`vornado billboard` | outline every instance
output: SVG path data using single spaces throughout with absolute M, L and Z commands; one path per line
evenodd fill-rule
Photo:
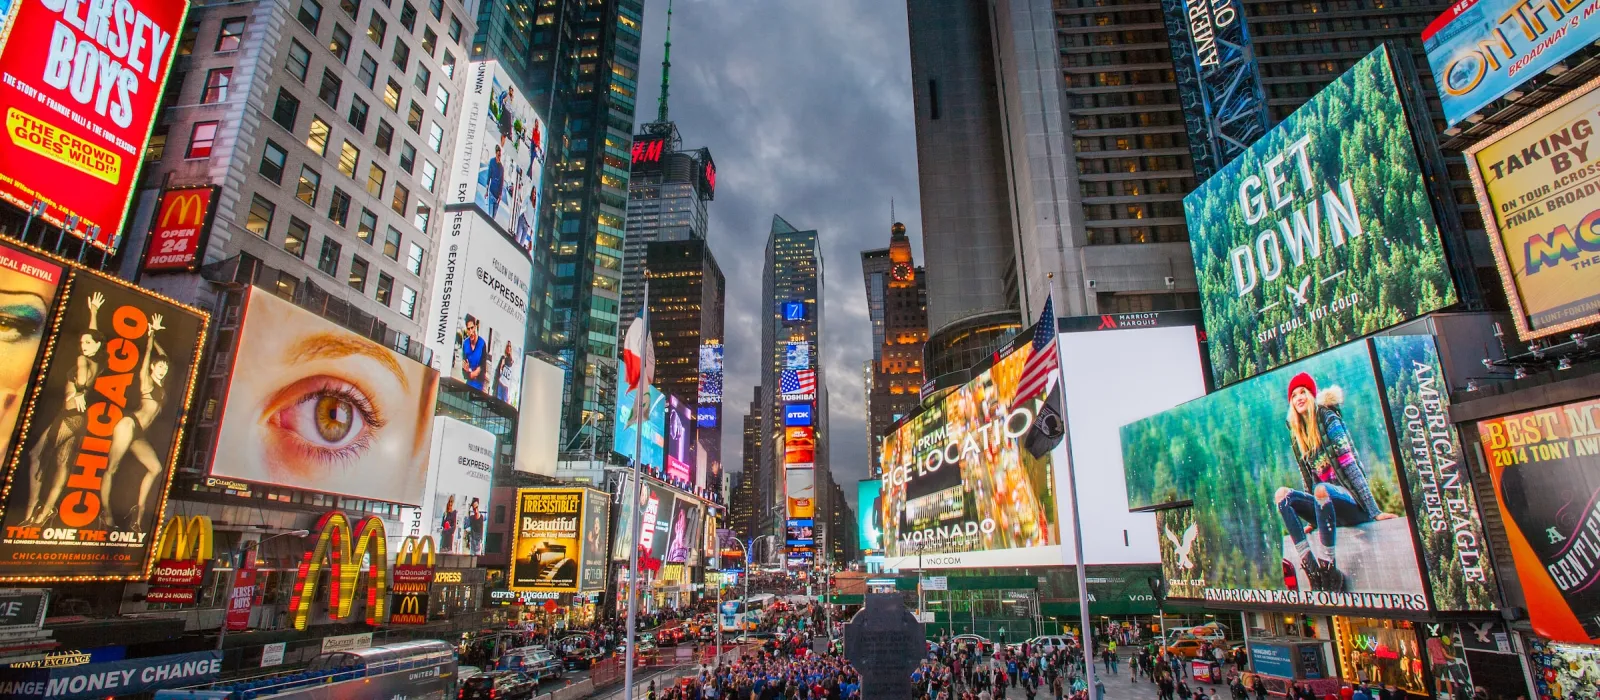
M 527 302 L 533 268 L 529 255 L 473 210 L 457 209 L 450 212 L 435 260 L 434 297 L 430 306 L 427 342 L 433 353 L 433 364 L 442 377 L 457 380 L 476 390 L 516 407 L 520 400 L 527 317 Z
M 1455 303 L 1457 296 L 1394 65 L 1388 49 L 1380 46 L 1183 200 L 1217 385 L 1225 385 Z

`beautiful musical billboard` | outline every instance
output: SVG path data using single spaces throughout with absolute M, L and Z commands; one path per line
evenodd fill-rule
M 438 375 L 433 369 L 254 286 L 247 296 L 211 467 L 212 476 L 406 505 L 421 505 L 428 468 Z
M 491 226 L 485 219 L 469 210 L 449 211 L 436 255 L 433 296 L 428 315 L 428 343 L 435 368 L 445 377 L 460 381 L 472 388 L 517 408 L 520 402 L 527 322 L 528 290 L 531 284 L 532 264 L 527 253 Z
M 1600 276 L 1595 275 L 1593 265 L 1600 262 L 1600 168 L 1589 154 L 1600 112 L 1600 79 L 1593 80 L 1470 147 L 1465 158 L 1476 191 L 1486 230 L 1520 338 L 1526 340 L 1550 336 L 1600 322 Z
M 1453 3 L 1423 30 L 1421 37 L 1448 126 L 1454 126 L 1486 106 L 1600 38 L 1600 18 L 1593 17 L 1597 6 L 1592 1 L 1572 0 L 1541 6 L 1538 12 L 1530 12 L 1518 0 L 1465 0 Z
M 190 401 L 208 318 L 205 313 L 98 274 L 75 268 L 62 294 L 55 333 L 10 454 L 0 545 L 0 579 L 143 579 L 166 502 L 167 490 Z M 38 306 L 48 284 L 36 275 L 60 269 L 48 263 L 32 272 L 7 268 L 0 281 L 17 290 L 6 313 L 19 321 L 20 338 L 5 351 L 26 358 L 38 341 L 26 321 L 49 306 Z M 5 262 L 44 263 L 8 249 Z
M 585 502 L 590 498 L 606 499 L 606 495 L 589 489 L 527 488 L 518 490 L 511 569 L 508 575 L 510 591 L 576 592 L 580 591 L 580 575 L 586 558 L 583 549 L 588 540 L 583 532 L 586 518 L 590 514 Z
M 115 4 L 30 0 L 15 3 L 6 22 L 0 56 L 5 78 L 0 81 L 0 111 L 4 112 L 7 138 L 0 139 L 0 196 L 23 209 L 44 203 L 43 220 L 69 229 L 69 233 L 113 253 L 120 243 L 133 185 L 138 181 L 147 141 L 189 5 L 185 0 L 118 0 Z M 209 157 L 209 145 L 199 154 L 191 143 L 189 158 Z
M 535 235 L 545 152 L 543 141 L 548 130 L 543 120 L 529 103 L 525 91 L 519 91 L 508 72 L 495 61 L 478 61 L 470 64 L 466 83 L 468 88 L 461 107 L 462 120 L 455 148 L 447 210 L 473 208 L 491 221 L 520 248 L 531 252 Z
M 1458 299 L 1390 54 L 1382 46 L 1356 64 L 1183 200 L 1217 385 L 1228 384 L 1455 303 Z

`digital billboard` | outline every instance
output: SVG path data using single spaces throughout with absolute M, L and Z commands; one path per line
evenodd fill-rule
M 810 465 L 816 462 L 816 441 L 814 429 L 810 427 L 790 427 L 784 429 L 784 464 L 789 465 Z
M 695 408 L 695 421 L 697 429 L 697 434 L 703 430 L 717 428 L 719 424 L 719 416 L 720 408 L 716 405 L 702 405 Z
M 610 542 L 609 521 L 611 499 L 604 492 L 591 490 L 586 492 L 582 530 L 583 544 L 580 557 L 579 584 L 580 592 L 592 592 L 604 590 L 606 582 L 607 554 Z
M 0 545 L 0 580 L 85 578 L 130 580 L 143 578 L 161 519 L 205 339 L 207 314 L 109 278 L 77 268 L 61 294 L 53 336 L 10 452 Z M 0 278 L 10 293 L 2 313 L 16 323 L 4 374 L 7 382 L 30 372 L 49 301 L 50 276 L 60 277 L 61 267 L 5 247 Z
M 814 519 L 808 518 L 804 519 L 786 519 L 786 544 L 791 547 L 812 547 L 815 543 L 815 536 Z
M 790 369 L 808 369 L 813 366 L 812 355 L 812 345 L 808 342 L 799 342 L 786 344 L 786 367 Z
M 665 435 L 667 412 L 667 397 L 654 387 L 647 387 L 643 406 L 639 409 L 646 416 L 642 423 L 634 423 L 635 397 L 634 392 L 628 388 L 626 377 L 619 374 L 617 393 L 616 418 L 612 450 L 630 460 L 634 458 L 635 444 L 639 440 L 640 452 L 639 461 L 648 473 L 659 475 L 663 467 L 665 455 Z M 642 426 L 642 440 L 637 432 Z
M 1480 421 L 1477 429 L 1533 628 L 1538 636 L 1557 641 L 1590 644 L 1600 642 L 1600 564 L 1591 553 L 1600 550 L 1600 534 L 1594 526 L 1600 519 L 1600 399 L 1591 399 Z
M 693 485 L 695 466 L 695 444 L 694 440 L 695 420 L 691 406 L 681 401 L 674 395 L 668 395 L 665 417 L 665 475 L 668 481 L 676 482 L 680 487 Z
M 784 405 L 784 426 L 789 427 L 813 427 L 814 417 L 813 403 L 805 403 L 792 403 Z
M 529 355 L 524 358 L 520 400 L 517 421 L 518 428 L 514 459 L 514 471 L 554 476 L 558 459 L 560 423 L 563 389 L 566 373 L 564 368 L 541 356 Z
M 428 344 L 433 353 L 433 363 L 442 376 L 461 381 L 472 388 L 517 408 L 520 401 L 527 322 L 527 306 L 532 267 L 528 254 L 498 232 L 481 217 L 465 209 L 449 212 L 435 259 L 434 289 L 428 315 Z
M 392 536 L 398 538 L 432 536 L 438 554 L 483 555 L 497 438 L 488 431 L 450 417 L 438 416 L 433 419 L 429 473 L 420 507 L 401 507 L 399 518 L 401 527 Z
M 627 560 L 636 543 L 655 558 L 660 559 L 665 554 L 674 498 L 670 489 L 647 477 L 639 486 L 639 501 L 634 508 L 619 507 L 617 528 L 613 537 L 612 558 L 618 560 Z M 620 501 L 627 501 L 633 492 L 631 475 L 623 479 Z
M 1424 29 L 1421 36 L 1448 126 L 1453 126 L 1574 53 L 1600 39 L 1600 18 L 1592 17 L 1598 7 L 1591 1 L 1576 0 L 1540 6 L 1540 12 L 1529 12 L 1518 0 L 1466 0 L 1454 3 Z
M 669 523 L 664 561 L 668 563 L 687 563 L 692 552 L 697 551 L 696 544 L 699 540 L 700 513 L 701 509 L 699 503 L 681 498 L 674 498 Z
M 1600 280 L 1591 267 L 1600 261 L 1600 186 L 1600 173 L 1587 155 L 1600 114 L 1600 81 L 1592 81 L 1467 149 L 1466 161 L 1478 197 L 1486 231 L 1521 340 L 1545 337 L 1600 322 Z
M 1264 134 L 1268 126 L 1267 104 L 1247 27 L 1243 3 L 1238 0 L 1163 0 L 1162 6 L 1196 177 L 1203 182 Z
M 453 163 L 448 209 L 472 207 L 492 221 L 523 250 L 531 252 L 536 230 L 540 186 L 545 153 L 543 142 L 548 128 L 498 61 L 479 61 L 471 63 Z
M 1457 296 L 1388 49 L 1380 46 L 1184 199 L 1215 381 L 1222 386 L 1455 303 Z
M 708 426 L 702 420 L 694 430 L 696 446 L 694 452 L 696 463 L 696 475 L 694 485 L 698 488 L 711 493 L 721 494 L 723 469 L 721 440 L 723 431 L 713 422 Z M 701 410 L 720 407 L 700 406 Z
M 11 9 L 0 54 L 5 79 L 0 81 L 0 109 L 4 110 L 8 139 L 0 140 L 0 196 L 25 210 L 38 201 L 46 205 L 42 218 L 55 226 L 64 226 L 70 217 L 78 217 L 70 233 L 113 253 L 120 243 L 132 188 L 139 177 L 152 122 L 189 4 L 183 0 L 119 0 L 115 3 L 82 4 L 52 0 L 19 2 Z M 189 157 L 209 157 L 209 148 L 201 155 L 191 146 Z
M 209 185 L 168 188 L 162 191 L 151 223 L 142 266 L 142 271 L 195 271 L 203 261 L 204 249 L 215 214 L 215 205 L 221 187 Z
M 780 372 L 779 385 L 779 394 L 782 399 L 788 401 L 810 400 L 816 398 L 816 369 L 803 369 L 799 370 L 785 369 Z
M 856 509 L 858 517 L 858 549 L 863 553 L 877 554 L 883 551 L 883 534 L 879 519 L 882 508 L 882 482 L 878 478 L 858 481 L 858 496 Z
M 248 292 L 211 466 L 212 476 L 406 505 L 421 505 L 428 467 L 438 374 L 433 369 L 254 286 Z
M 791 467 L 784 470 L 785 489 L 788 519 L 810 519 L 815 517 L 816 503 L 815 471 L 811 464 L 800 467 Z
M 782 302 L 781 308 L 783 320 L 786 325 L 791 324 L 804 322 L 808 315 L 806 302 L 797 300 L 788 301 Z
M 578 592 L 584 542 L 585 499 L 590 497 L 605 498 L 604 494 L 581 488 L 524 488 L 517 491 L 516 522 L 508 588 L 513 591 Z
M 721 404 L 723 395 L 724 361 L 724 346 L 717 342 L 702 344 L 699 349 L 698 368 L 699 373 L 698 404 Z

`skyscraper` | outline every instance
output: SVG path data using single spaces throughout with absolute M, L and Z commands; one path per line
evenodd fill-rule
M 668 121 L 645 125 L 643 132 L 634 137 L 630 158 L 632 169 L 627 210 L 627 234 L 622 272 L 622 318 L 636 316 L 643 301 L 642 293 L 648 246 L 655 241 L 706 241 L 708 227 L 708 204 L 715 196 L 715 166 L 708 149 L 684 151 L 676 124 Z
M 874 341 L 870 380 L 867 384 L 867 410 L 869 433 L 869 477 L 880 475 L 878 446 L 896 420 L 918 409 L 923 378 L 923 348 L 928 335 L 925 279 L 922 268 L 915 266 L 909 239 L 904 225 L 897 222 L 892 225 L 889 248 L 862 251 L 863 271 Z
M 701 239 L 655 241 L 646 245 L 644 267 L 649 270 L 649 312 L 656 359 L 656 387 L 696 408 L 696 437 L 700 474 L 696 485 L 706 486 L 706 478 L 720 479 L 722 471 L 722 367 L 726 281 L 705 240 Z

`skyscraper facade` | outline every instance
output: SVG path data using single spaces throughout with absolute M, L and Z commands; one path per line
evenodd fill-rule
M 909 239 L 904 225 L 896 221 L 891 228 L 890 247 L 862 252 L 863 271 L 871 323 L 875 341 L 870 379 L 867 384 L 867 412 L 869 432 L 869 477 L 880 475 L 879 445 L 898 419 L 920 407 L 920 393 L 923 382 L 923 349 L 928 335 L 925 276 L 921 268 L 915 266 Z
M 648 246 L 655 241 L 706 240 L 708 228 L 708 204 L 715 196 L 715 168 L 708 149 L 684 151 L 676 125 L 671 122 L 657 122 L 645 125 L 643 132 L 635 136 L 630 156 L 632 170 L 627 211 L 627 235 L 623 259 L 622 318 L 633 318 L 644 302 L 642 293 Z

